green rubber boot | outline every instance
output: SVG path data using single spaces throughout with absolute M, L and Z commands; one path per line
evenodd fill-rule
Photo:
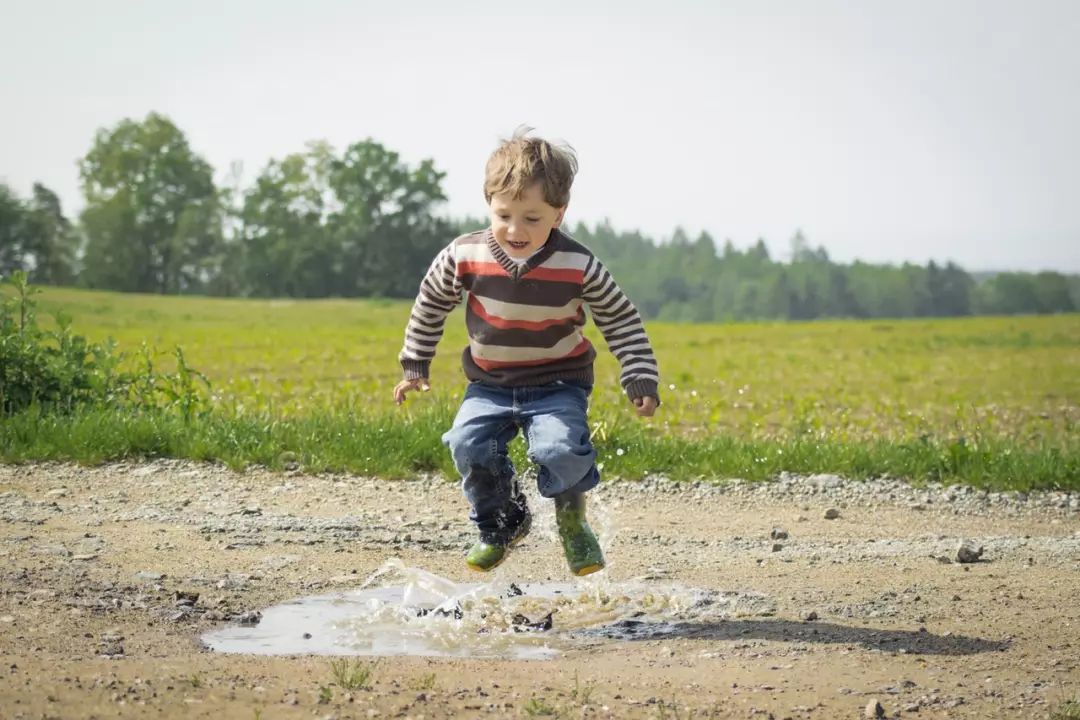
M 555 512 L 558 531 L 570 570 L 575 576 L 584 576 L 602 570 L 605 566 L 603 554 L 596 537 L 586 519 L 584 493 L 565 493 L 555 497 Z
M 526 514 L 525 518 L 508 543 L 498 543 L 488 542 L 482 539 L 476 542 L 470 549 L 466 557 L 466 564 L 470 569 L 481 572 L 491 571 L 504 561 L 512 547 L 520 544 L 528 534 L 531 528 L 531 515 Z

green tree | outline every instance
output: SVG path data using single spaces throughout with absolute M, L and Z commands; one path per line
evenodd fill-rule
M 1034 277 L 1036 298 L 1038 307 L 1038 312 L 1045 313 L 1071 312 L 1077 309 L 1071 296 L 1067 277 L 1057 272 L 1040 272 Z
M 70 221 L 64 216 L 59 197 L 52 191 L 40 183 L 34 183 L 32 191 L 32 196 L 27 206 L 27 246 L 34 259 L 34 267 L 29 279 L 34 282 L 57 285 L 68 285 L 74 282 L 78 239 Z
M 764 239 L 760 237 L 755 244 L 746 254 L 746 258 L 750 261 L 752 265 L 761 266 L 765 266 L 771 264 L 771 257 Z
M 948 262 L 931 288 L 935 295 L 934 302 L 940 316 L 962 316 L 971 314 L 974 283 L 971 276 L 954 263 Z
M 326 219 L 334 198 L 329 183 L 330 165 L 333 161 L 332 149 L 324 143 L 311 143 L 305 153 L 292 154 L 281 160 L 271 160 L 244 197 L 241 219 L 239 258 L 237 271 L 240 276 L 238 283 L 244 294 L 264 297 L 276 296 L 322 297 L 336 294 L 342 270 L 342 257 L 333 245 L 326 227 Z
M 28 252 L 26 245 L 28 213 L 24 204 L 7 185 L 0 183 L 0 277 L 6 277 L 18 270 L 24 270 Z
M 411 297 L 435 254 L 463 229 L 459 223 L 434 215 L 435 208 L 446 199 L 440 186 L 444 176 L 429 159 L 411 169 L 397 154 L 371 140 L 354 143 L 340 156 L 325 142 L 310 143 L 306 152 L 271 161 L 245 196 L 240 214 L 241 228 L 236 257 L 244 292 L 255 295 Z
M 866 313 L 864 309 L 859 303 L 851 285 L 847 268 L 831 264 L 827 266 L 829 296 L 825 314 L 834 317 L 864 317 Z
M 336 209 L 327 220 L 341 264 L 340 293 L 348 295 L 406 297 L 413 295 L 432 258 L 452 237 L 455 228 L 448 222 L 435 217 L 434 210 L 446 199 L 440 185 L 446 174 L 437 170 L 429 158 L 412 169 L 394 152 L 370 139 L 350 145 L 340 158 L 330 161 L 328 181 L 336 199 Z
M 99 130 L 91 149 L 80 162 L 80 173 L 86 205 L 81 217 L 86 239 L 85 280 L 90 286 L 130 291 L 173 293 L 200 290 L 215 270 L 211 264 L 222 238 L 221 206 L 209 163 L 193 152 L 184 134 L 167 117 L 153 112 L 141 123 L 126 118 L 113 128 Z
M 1032 314 L 1040 312 L 1040 304 L 1034 276 L 1024 273 L 999 273 L 980 286 L 980 310 L 985 313 L 994 314 Z
M 799 301 L 798 297 L 792 284 L 788 270 L 784 266 L 780 266 L 766 278 L 764 293 L 760 297 L 760 309 L 757 317 L 770 319 L 777 318 L 782 319 L 791 318 L 797 314 L 796 307 Z

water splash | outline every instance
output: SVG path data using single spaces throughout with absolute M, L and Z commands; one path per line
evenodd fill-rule
M 353 591 L 298 599 L 264 610 L 261 622 L 255 627 L 226 627 L 203 636 L 204 644 L 216 651 L 274 655 L 287 654 L 356 655 L 423 655 L 490 658 L 543 659 L 602 640 L 634 637 L 632 631 L 624 633 L 619 629 L 678 622 L 712 622 L 735 616 L 770 615 L 776 610 L 771 600 L 760 595 L 687 588 L 672 584 L 612 583 L 601 576 L 590 576 L 574 583 L 522 584 L 497 580 L 483 584 L 459 584 L 392 558 Z M 373 583 L 394 579 L 401 584 L 373 587 Z

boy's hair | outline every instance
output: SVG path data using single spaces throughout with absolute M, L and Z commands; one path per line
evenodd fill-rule
M 574 150 L 568 145 L 555 145 L 543 139 L 528 136 L 532 128 L 522 126 L 518 128 L 510 139 L 502 141 L 489 158 L 486 165 L 484 189 L 485 200 L 489 203 L 494 194 L 509 193 L 516 199 L 521 197 L 528 187 L 540 183 L 545 202 L 556 208 L 567 207 L 570 191 L 578 166 Z

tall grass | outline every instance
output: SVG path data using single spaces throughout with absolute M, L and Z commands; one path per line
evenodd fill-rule
M 277 418 L 267 415 L 228 417 L 212 412 L 191 423 L 172 410 L 146 410 L 125 412 L 90 406 L 61 416 L 40 412 L 23 412 L 0 424 L 0 458 L 5 462 L 71 459 L 90 464 L 130 458 L 173 457 L 221 461 L 237 469 L 253 464 L 279 469 L 297 460 L 307 471 L 347 471 L 390 478 L 405 478 L 424 472 L 439 472 L 451 477 L 455 472 L 440 439 L 452 418 L 451 408 L 441 407 L 408 414 L 364 415 L 324 411 L 297 418 Z M 691 438 L 648 434 L 643 428 L 625 425 L 595 440 L 603 476 L 631 479 L 659 473 L 676 480 L 737 478 L 766 479 L 785 471 L 800 473 L 832 472 L 855 479 L 882 476 L 964 483 L 983 488 L 1027 490 L 1043 488 L 1080 490 L 1080 455 L 1075 448 L 1021 448 L 1003 440 L 986 440 L 977 445 L 924 438 L 905 443 L 890 441 L 749 440 L 727 437 Z M 529 467 L 521 440 L 510 446 L 518 468 Z

